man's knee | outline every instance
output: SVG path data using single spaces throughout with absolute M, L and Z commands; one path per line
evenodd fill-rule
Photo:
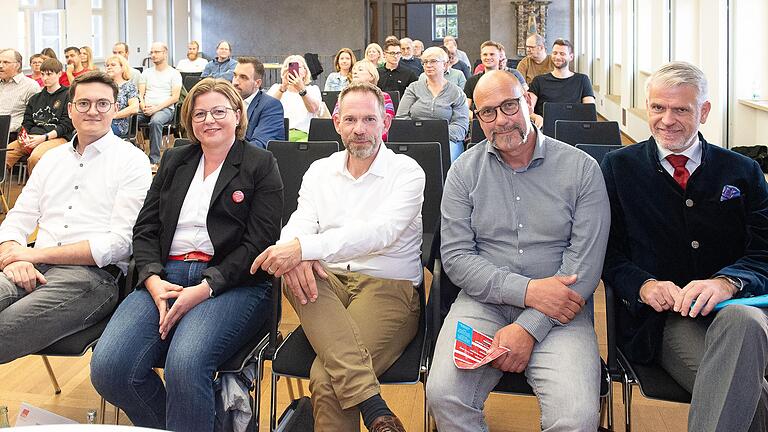
M 595 431 L 599 422 L 599 408 L 600 410 L 599 397 L 596 395 L 580 395 L 567 392 L 560 392 L 555 401 L 550 401 L 547 405 L 542 404 L 542 430 L 565 431 Z M 552 408 L 546 410 L 546 405 Z
M 759 343 L 761 340 L 763 344 L 768 343 L 768 318 L 762 309 L 743 305 L 731 305 L 718 312 L 712 324 L 714 328 L 722 329 L 728 339 L 736 338 L 753 343 Z

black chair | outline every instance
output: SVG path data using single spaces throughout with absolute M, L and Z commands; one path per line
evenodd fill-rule
M 288 140 L 289 134 L 289 120 L 288 118 L 284 118 L 283 122 L 284 128 L 284 139 L 287 140 Z
M 386 91 L 390 96 L 393 104 L 395 113 L 396 113 L 399 106 L 400 100 L 400 92 L 398 91 Z
M 416 120 L 394 119 L 389 130 L 388 137 L 388 141 L 401 143 L 416 142 L 439 142 L 441 146 L 442 157 L 443 179 L 447 178 L 447 173 L 451 163 L 450 156 L 450 146 L 448 124 L 447 120 Z
M 282 216 L 282 224 L 285 225 L 297 207 L 298 194 L 304 174 L 312 163 L 316 160 L 327 157 L 339 150 L 339 144 L 334 141 L 302 142 L 274 141 L 268 141 L 267 150 L 271 151 L 277 160 L 283 184 L 283 190 L 284 202 Z
M 138 115 L 134 114 L 129 117 L 129 126 L 127 134 L 124 139 L 130 142 L 136 146 L 137 141 L 138 129 Z
M 444 181 L 443 175 L 440 143 L 435 142 L 415 143 L 396 143 L 390 142 L 385 145 L 396 153 L 408 155 L 419 163 L 425 173 L 426 180 L 424 194 L 424 202 L 422 208 L 423 238 L 422 247 L 422 257 L 425 264 L 429 256 L 429 252 L 435 233 L 439 226 L 441 201 Z
M 576 144 L 575 147 L 585 152 L 595 159 L 600 165 L 603 159 L 609 152 L 620 149 L 624 146 L 623 145 L 593 144 Z
M 555 134 L 554 138 L 572 145 L 579 144 L 612 144 L 621 143 L 621 137 L 618 122 L 612 121 L 585 121 L 563 120 L 557 120 L 555 123 Z
M 328 112 L 332 114 L 336 105 L 340 91 L 321 91 L 321 98 L 328 108 Z
M 625 410 L 625 432 L 631 432 L 632 428 L 631 416 L 633 387 L 639 387 L 642 395 L 646 398 L 679 403 L 690 403 L 692 395 L 683 388 L 658 364 L 645 364 L 629 361 L 615 342 L 616 338 L 616 313 L 625 313 L 619 299 L 615 297 L 612 287 L 606 282 L 605 286 L 606 308 L 606 317 L 608 336 L 608 367 L 613 380 L 621 383 Z
M 192 144 L 192 141 L 190 139 L 184 138 L 178 138 L 174 140 L 174 144 L 173 146 L 174 148 L 186 145 L 188 145 Z
M 572 103 L 563 103 L 545 102 L 543 108 L 543 118 L 544 123 L 542 128 L 542 132 L 549 137 L 555 137 L 555 121 L 560 120 L 570 120 L 593 121 L 597 120 L 596 106 L 594 104 Z
M 430 289 L 429 303 L 427 308 L 428 314 L 430 345 L 430 359 L 434 354 L 435 345 L 444 320 L 461 289 L 454 284 L 443 270 L 439 248 L 433 248 L 434 257 L 432 273 L 433 277 Z M 497 393 L 533 396 L 535 393 L 528 383 L 524 373 L 508 373 L 503 375 L 493 391 Z M 601 359 L 601 384 L 600 388 L 601 406 L 601 417 L 606 416 L 607 430 L 613 430 L 613 416 L 611 376 L 605 363 Z M 434 240 L 438 245 L 440 241 L 439 226 Z
M 471 136 L 470 143 L 478 143 L 486 139 L 485 133 L 480 126 L 480 121 L 476 118 L 471 121 Z
M 5 163 L 8 145 L 10 140 L 10 131 L 11 115 L 0 115 L 0 162 L 2 162 L 3 171 L 1 180 L 0 181 L 0 198 L 2 205 L 2 209 L 6 214 L 9 210 L 9 206 L 5 196 L 10 194 L 10 184 L 7 178 L 8 171 L 5 167 Z
M 308 134 L 308 141 L 335 141 L 339 144 L 340 148 L 343 148 L 342 139 L 336 130 L 332 119 L 318 118 L 312 118 L 310 121 L 310 126 Z
M 181 73 L 182 77 L 183 87 L 188 93 L 192 88 L 196 84 L 201 80 L 202 80 L 201 73 L 183 72 Z

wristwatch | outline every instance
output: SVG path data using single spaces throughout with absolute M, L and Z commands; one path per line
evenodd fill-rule
M 729 283 L 737 289 L 737 293 L 742 291 L 744 287 L 745 284 L 743 280 L 737 277 L 735 277 L 724 275 L 719 275 L 714 278 L 717 279 L 723 279 Z
M 307 94 L 307 90 L 305 89 L 301 90 L 303 91 L 298 92 L 299 96 L 303 97 Z

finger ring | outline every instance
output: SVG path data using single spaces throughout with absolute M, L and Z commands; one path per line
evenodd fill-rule
M 665 300 L 661 300 L 659 301 L 660 305 L 666 305 L 666 301 Z
M 274 272 L 270 266 L 267 271 L 269 272 L 267 273 L 273 274 Z

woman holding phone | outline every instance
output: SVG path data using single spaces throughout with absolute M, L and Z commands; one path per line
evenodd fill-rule
M 281 71 L 281 83 L 273 84 L 268 91 L 268 94 L 280 100 L 283 106 L 285 117 L 289 119 L 289 141 L 307 141 L 310 121 L 319 114 L 322 102 L 320 88 L 315 85 L 310 85 L 311 79 L 306 61 L 299 55 L 290 55 L 284 61 Z

